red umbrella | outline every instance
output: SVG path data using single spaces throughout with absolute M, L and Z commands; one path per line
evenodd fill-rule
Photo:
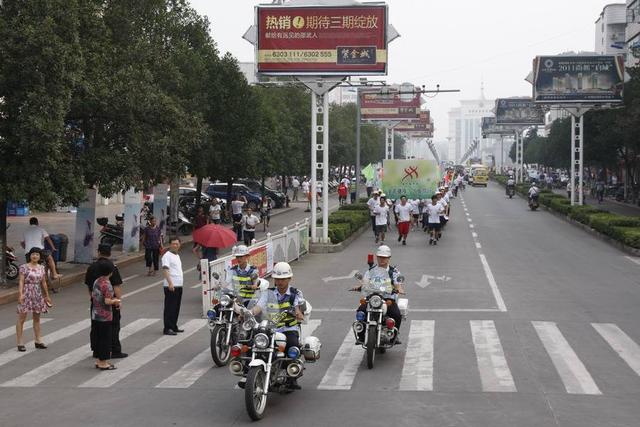
M 193 233 L 193 241 L 204 247 L 217 248 L 224 248 L 232 246 L 237 242 L 237 238 L 236 233 L 232 230 L 216 224 L 208 224 L 196 229 Z

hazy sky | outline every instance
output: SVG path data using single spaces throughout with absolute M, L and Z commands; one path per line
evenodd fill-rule
M 474 99 L 479 96 L 481 81 L 484 81 L 486 98 L 531 96 L 531 85 L 523 80 L 530 70 L 533 57 L 537 55 L 551 55 L 567 51 L 594 51 L 595 22 L 604 6 L 612 2 L 603 0 L 388 0 L 390 21 L 402 36 L 389 45 L 388 83 L 410 82 L 435 89 L 437 83 L 443 89 L 461 89 L 460 94 L 441 94 L 429 100 L 427 105 L 434 119 L 436 129 L 435 140 L 441 140 L 448 136 L 447 112 L 458 104 L 459 99 Z M 211 31 L 221 53 L 230 52 L 242 62 L 254 60 L 254 47 L 240 37 L 254 21 L 254 6 L 268 1 L 240 0 L 191 0 L 193 7 L 200 13 L 208 16 L 211 23 Z

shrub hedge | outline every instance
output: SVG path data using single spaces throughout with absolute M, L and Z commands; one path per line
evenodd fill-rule
M 576 221 L 586 225 L 599 232 L 633 248 L 640 249 L 640 217 L 631 217 L 614 214 L 591 206 L 571 206 L 570 200 L 564 196 L 545 189 L 541 191 L 539 200 L 541 204 Z M 526 197 L 528 193 L 528 184 L 518 184 L 515 191 Z M 496 181 L 506 186 L 506 176 L 497 175 L 492 178 Z
M 337 211 L 332 212 L 329 216 L 329 225 L 328 234 L 331 241 L 334 244 L 342 242 L 366 224 L 370 223 L 370 216 L 368 206 L 362 203 L 341 206 Z M 322 224 L 322 220 L 320 217 L 317 221 L 318 224 Z

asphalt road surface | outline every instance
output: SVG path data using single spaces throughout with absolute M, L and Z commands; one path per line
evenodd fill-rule
M 470 188 L 452 204 L 452 218 L 438 246 L 428 246 L 425 233 L 411 232 L 407 246 L 400 246 L 391 232 L 387 240 L 393 251 L 392 261 L 406 276 L 410 311 L 401 331 L 403 344 L 377 357 L 373 371 L 364 366 L 364 350 L 356 346 L 350 330 L 359 296 L 345 290 L 354 284 L 347 276 L 366 266 L 366 255 L 375 249 L 372 233 L 366 233 L 340 254 L 310 255 L 294 265 L 294 285 L 302 290 L 315 309 L 307 328 L 323 342 L 321 360 L 307 366 L 300 391 L 287 395 L 271 395 L 262 426 L 324 425 L 536 427 L 639 426 L 640 409 L 640 262 L 544 211 L 530 212 L 521 198 L 506 199 L 501 188 L 490 184 L 488 188 Z M 180 320 L 187 332 L 175 337 L 162 335 L 162 291 L 158 279 L 143 277 L 143 266 L 124 267 L 123 348 L 131 357 L 115 361 L 118 371 L 97 373 L 87 347 L 89 319 L 87 290 L 79 285 L 59 293 L 43 327 L 48 350 L 35 350 L 30 342 L 26 354 L 15 350 L 15 306 L 0 307 L 0 406 L 3 426 L 222 426 L 251 424 L 245 411 L 243 391 L 233 387 L 237 380 L 226 368 L 215 368 L 208 353 L 209 331 L 201 317 L 200 298 L 192 255 L 185 249 L 183 257 L 187 272 Z

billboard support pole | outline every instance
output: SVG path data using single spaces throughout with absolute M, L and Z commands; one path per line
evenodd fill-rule
M 518 135 L 518 131 L 515 131 L 515 141 L 514 139 L 516 149 L 515 158 L 515 178 L 516 184 L 520 184 L 519 171 L 519 146 Z
M 311 93 L 311 169 L 310 195 L 311 223 L 311 241 L 315 243 L 317 240 L 317 196 L 316 184 L 317 178 L 317 135 L 318 131 L 317 120 L 317 95 L 313 90 Z
M 524 139 L 522 135 L 522 130 L 518 130 L 519 152 L 520 157 L 519 158 L 519 165 L 520 183 L 524 182 L 524 165 L 523 161 L 524 155 Z
M 501 136 L 501 147 L 500 166 L 500 173 L 503 173 L 504 167 L 504 146 L 503 148 L 504 142 L 504 136 Z
M 587 107 L 573 107 L 564 109 L 571 114 L 571 180 L 570 185 L 571 201 L 571 205 L 584 205 L 583 183 L 584 143 L 584 114 L 591 108 Z M 577 189 L 576 187 L 577 180 Z
M 323 127 L 323 142 L 322 146 L 323 152 L 323 189 L 322 194 L 323 198 L 322 215 L 323 228 L 322 239 L 322 243 L 329 243 L 328 233 L 329 199 L 328 183 L 329 181 L 329 104 L 328 94 L 324 94 L 322 97 Z
M 356 195 L 356 201 L 358 201 L 359 197 L 361 169 L 361 115 L 360 107 L 361 109 L 360 91 L 358 87 L 356 90 L 357 97 L 356 104 L 356 160 L 355 169 L 356 181 L 355 185 Z
M 391 149 L 390 158 L 393 159 L 395 158 L 395 131 L 393 127 L 391 129 Z

